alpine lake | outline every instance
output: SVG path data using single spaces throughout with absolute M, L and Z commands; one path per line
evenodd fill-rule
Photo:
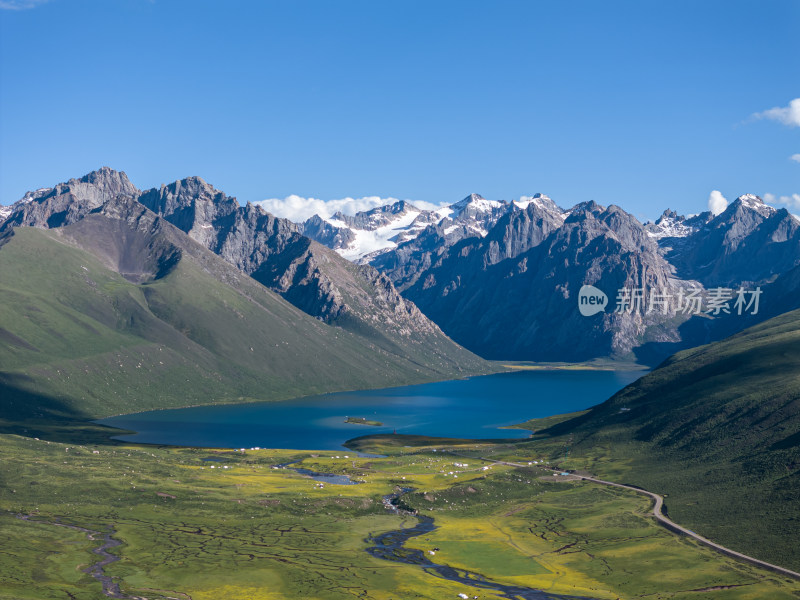
M 601 402 L 643 375 L 643 371 L 560 370 L 522 370 L 471 378 L 374 390 L 334 393 L 305 397 L 290 401 L 208 406 L 153 411 L 112 417 L 97 422 L 104 425 L 138 432 L 134 435 L 118 435 L 119 440 L 141 443 L 214 448 L 255 448 L 339 450 L 345 441 L 362 435 L 394 433 L 454 438 L 486 439 L 523 438 L 530 436 L 530 431 L 506 427 L 532 419 L 582 410 Z

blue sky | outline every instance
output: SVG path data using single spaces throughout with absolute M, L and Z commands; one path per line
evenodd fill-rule
M 747 191 L 800 206 L 800 155 L 800 99 L 792 113 L 790 102 L 800 97 L 800 4 L 797 0 L 485 2 L 456 1 L 280 2 L 145 0 L 0 0 L 0 204 L 10 204 L 28 190 L 51 185 L 105 165 L 126 171 L 136 185 L 144 189 L 196 174 L 244 202 L 295 195 L 325 200 L 374 195 L 449 204 L 474 191 L 494 200 L 545 192 L 564 207 L 589 199 L 619 205 L 640 217 L 656 217 L 666 207 L 692 213 L 704 209 L 713 189 L 731 199 Z

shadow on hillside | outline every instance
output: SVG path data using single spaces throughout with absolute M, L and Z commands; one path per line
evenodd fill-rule
M 125 431 L 92 423 L 90 417 L 74 409 L 60 399 L 30 391 L 25 385 L 29 379 L 23 376 L 0 373 L 0 434 L 11 434 L 37 438 L 56 442 L 76 444 L 115 445 L 121 443 L 111 439 L 112 435 L 123 435 Z
M 657 367 L 667 358 L 680 351 L 708 344 L 726 338 L 742 331 L 747 328 L 760 323 L 774 315 L 763 310 L 758 316 L 747 315 L 723 314 L 714 319 L 703 316 L 693 316 L 678 327 L 680 341 L 676 342 L 665 341 L 655 342 L 648 342 L 633 350 L 637 362 L 653 367 Z
M 758 314 L 739 314 L 733 309 L 729 314 L 721 313 L 716 319 L 705 316 L 693 316 L 678 327 L 680 342 L 648 342 L 633 350 L 637 362 L 654 368 L 668 357 L 677 352 L 722 340 L 775 317 L 800 308 L 800 301 L 795 290 L 800 287 L 800 265 L 779 279 L 775 283 L 764 286 L 763 298 Z

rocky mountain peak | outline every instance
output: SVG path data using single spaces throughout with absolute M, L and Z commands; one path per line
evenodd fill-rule
M 125 172 L 117 171 L 106 166 L 104 166 L 99 169 L 89 173 L 79 179 L 70 179 L 66 185 L 88 184 L 106 189 L 108 191 L 115 191 L 117 196 L 118 194 L 133 195 L 139 192 L 137 189 L 130 181 Z
M 125 173 L 116 171 L 108 167 L 103 167 L 78 179 L 74 178 L 50 188 L 41 188 L 35 191 L 26 193 L 23 198 L 10 207 L 9 213 L 2 222 L 2 228 L 24 225 L 44 228 L 57 227 L 76 221 L 93 210 L 97 209 L 110 200 L 120 196 L 134 198 L 139 194 L 139 190 L 132 184 Z
M 676 238 L 685 238 L 695 232 L 702 222 L 695 219 L 690 219 L 683 215 L 679 215 L 675 210 L 667 209 L 662 214 L 654 223 L 647 223 L 644 227 L 648 236 L 658 241 L 666 239 L 673 240 Z
M 418 211 L 418 209 L 412 204 L 404 200 L 400 200 L 395 202 L 388 207 L 388 211 L 392 214 L 398 214 L 407 212 L 410 210 Z
M 732 214 L 743 211 L 753 211 L 764 217 L 768 217 L 777 212 L 776 209 L 764 203 L 763 199 L 756 195 L 748 193 L 740 196 L 734 200 L 722 214 L 728 213 Z
M 468 204 L 485 200 L 480 194 L 475 193 L 471 193 L 461 200 L 455 203 L 451 204 L 451 208 L 462 208 Z
M 408 202 L 403 200 L 399 200 L 391 204 L 373 208 L 366 211 L 360 211 L 353 215 L 347 215 L 338 210 L 330 220 L 335 227 L 340 222 L 350 228 L 368 231 L 373 231 L 382 227 L 399 224 L 398 218 L 413 212 L 414 217 L 423 212 Z
M 588 218 L 594 218 L 605 210 L 604 208 L 593 200 L 588 200 L 590 201 L 581 202 L 569 209 L 566 222 L 574 222 L 584 220 Z
M 657 220 L 655 224 L 661 224 L 667 221 L 681 221 L 685 220 L 685 216 L 679 216 L 676 211 L 667 208 Z
M 764 201 L 758 195 L 747 193 L 740 196 L 735 200 L 745 203 L 756 205 L 764 204 Z
M 178 206 L 186 206 L 206 202 L 217 204 L 229 204 L 233 202 L 238 206 L 238 204 L 233 197 L 229 197 L 201 178 L 196 176 L 192 176 L 174 182 L 167 185 L 162 184 L 159 190 L 159 194 L 163 202 L 174 202 Z M 154 188 L 145 193 L 148 194 L 152 192 L 156 189 Z
M 733 236 L 740 237 L 749 233 L 765 220 L 774 215 L 778 210 L 765 204 L 761 198 L 752 194 L 745 194 L 732 201 L 725 210 L 710 221 L 709 226 L 713 228 L 729 231 Z
M 228 196 L 198 176 L 192 176 L 143 192 L 137 200 L 158 215 L 167 216 L 169 221 L 198 241 L 205 243 L 208 236 L 218 220 L 231 215 L 241 208 L 235 197 Z
M 518 208 L 524 210 L 532 205 L 544 210 L 546 210 L 554 214 L 558 214 L 564 216 L 562 211 L 549 196 L 541 193 L 537 193 L 532 196 L 523 196 L 518 200 L 511 201 L 513 205 Z
M 694 227 L 692 234 L 672 248 L 665 248 L 667 258 L 675 266 L 680 277 L 695 279 L 708 286 L 726 285 L 731 286 L 747 283 L 759 284 L 768 281 L 778 273 L 791 269 L 800 261 L 800 231 L 798 225 L 786 211 L 780 211 L 765 204 L 761 198 L 753 194 L 745 194 L 732 201 L 723 212 L 715 216 L 705 213 L 686 220 L 685 225 Z
M 54 195 L 71 194 L 77 202 L 87 202 L 97 207 L 107 200 L 119 195 L 133 197 L 139 194 L 139 190 L 132 184 L 125 173 L 113 170 L 109 167 L 105 166 L 89 173 L 78 179 L 73 178 L 64 183 L 58 184 L 54 188 L 38 190 L 33 194 L 35 200 L 43 200 Z
M 486 213 L 491 213 L 509 207 L 505 201 L 487 200 L 477 193 L 472 193 L 461 200 L 449 206 L 453 211 L 453 218 L 467 211 L 471 213 L 479 212 Z

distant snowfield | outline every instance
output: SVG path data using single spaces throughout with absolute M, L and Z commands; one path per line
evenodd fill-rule
M 655 224 L 647 224 L 646 232 L 648 236 L 654 239 L 682 237 L 686 237 L 697 231 L 697 228 L 688 226 L 674 218 L 660 220 Z
M 276 199 L 266 200 L 256 203 L 277 216 L 290 219 L 302 227 L 315 215 L 327 225 L 320 230 L 318 221 L 306 234 L 331 248 L 348 260 L 363 263 L 370 262 L 378 256 L 416 238 L 429 227 L 438 227 L 438 234 L 447 238 L 450 244 L 466 237 L 485 237 L 501 217 L 509 212 L 526 210 L 532 205 L 564 223 L 572 210 L 560 208 L 548 195 L 537 193 L 530 196 L 521 195 L 518 200 L 490 200 L 473 193 L 459 201 L 448 205 L 373 196 L 326 201 L 292 195 L 282 200 Z M 643 223 L 648 236 L 654 240 L 687 238 L 703 228 L 710 213 L 680 215 L 668 209 L 656 222 L 647 221 Z M 744 194 L 736 199 L 736 205 L 746 209 L 753 210 L 766 217 L 777 211 L 755 194 Z M 800 215 L 792 215 L 799 221 Z
M 518 205 L 501 201 L 487 200 L 476 194 L 471 195 L 452 205 L 439 207 L 434 210 L 421 209 L 407 202 L 405 211 L 395 214 L 372 215 L 364 227 L 360 227 L 349 224 L 339 218 L 322 218 L 327 223 L 336 228 L 349 230 L 355 238 L 345 246 L 334 249 L 342 256 L 352 261 L 360 261 L 394 249 L 402 242 L 415 238 L 427 227 L 433 224 L 443 227 L 446 236 L 463 226 L 474 235 L 485 237 L 496 219 L 492 217 L 518 207 Z M 370 215 L 371 211 L 357 214 Z M 390 223 L 382 223 L 387 217 Z
M 446 206 L 440 206 L 424 203 L 418 206 L 408 201 L 399 201 L 352 214 L 342 211 L 331 215 L 327 209 L 315 214 L 330 228 L 324 232 L 326 242 L 343 257 L 355 262 L 367 262 L 375 257 L 419 236 L 427 227 L 438 226 L 445 237 L 455 235 L 459 238 L 476 236 L 485 237 L 489 231 L 503 215 L 516 210 L 524 210 L 532 204 L 555 215 L 563 221 L 569 213 L 559 208 L 546 195 L 522 196 L 519 201 L 488 200 L 477 194 L 471 194 L 460 201 Z M 292 211 L 297 211 L 297 197 L 293 197 Z M 315 235 L 321 235 L 317 230 L 319 225 L 315 224 Z M 335 201 L 334 205 L 341 208 L 339 201 Z
M 426 224 L 414 224 L 415 219 L 423 212 L 418 210 L 411 210 L 399 217 L 391 223 L 372 230 L 360 229 L 350 227 L 343 221 L 335 219 L 323 219 L 336 228 L 348 228 L 355 234 L 355 240 L 345 248 L 335 250 L 345 258 L 354 261 L 376 252 L 390 250 L 398 245 L 396 241 L 399 235 L 404 232 L 414 231 L 418 232 L 425 228 Z

